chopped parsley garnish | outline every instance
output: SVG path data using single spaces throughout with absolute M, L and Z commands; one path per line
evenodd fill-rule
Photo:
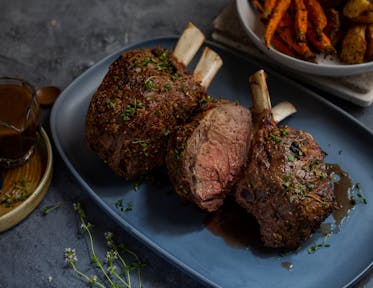
M 288 134 L 288 132 L 283 128 L 281 129 L 280 130 L 281 136 L 287 136 Z
M 167 129 L 166 131 L 165 129 L 164 136 L 166 136 L 170 135 L 171 131 Z
M 300 187 L 296 187 L 294 191 L 296 192 L 294 193 L 301 194 L 303 191 Z
M 156 59 L 151 57 L 145 57 L 142 63 L 144 66 L 150 63 L 155 63 L 156 61 Z
M 183 142 L 180 146 L 176 147 L 175 152 L 175 156 L 176 160 L 181 160 L 181 155 L 184 150 L 185 150 L 186 146 L 185 142 L 184 144 Z
M 208 97 L 201 98 L 199 101 L 199 103 L 200 105 L 211 102 L 212 101 L 212 97 L 210 96 L 206 96 Z
M 322 180 L 326 179 L 327 175 L 325 172 L 321 172 L 320 177 L 321 181 Z
M 121 211 L 121 212 L 125 212 L 132 211 L 132 202 L 128 202 L 124 207 L 123 200 L 124 199 L 120 199 L 115 202 L 115 207 Z
M 310 183 L 307 183 L 306 186 L 309 190 L 312 190 L 314 188 L 314 184 Z
M 128 104 L 126 108 L 121 114 L 123 120 L 128 121 L 132 118 L 131 117 L 135 114 L 137 109 L 145 107 L 143 103 L 139 101 L 134 101 L 136 102 L 130 103 Z
M 144 82 L 144 84 L 147 90 L 151 90 L 150 91 L 155 89 L 156 87 L 156 86 L 152 79 L 156 76 L 150 76 L 152 77 L 148 77 Z
M 295 156 L 292 154 L 288 154 L 287 157 L 289 161 L 294 162 L 295 160 Z
M 273 141 L 274 139 L 274 141 L 276 144 L 281 142 L 282 141 L 280 137 L 272 133 L 270 133 L 269 136 Z
M 115 104 L 112 100 L 108 98 L 107 100 L 106 98 L 106 104 L 107 104 L 109 108 L 115 108 Z
M 169 85 L 164 85 L 163 87 L 163 91 L 169 91 L 171 88 L 171 86 Z
M 161 54 L 159 57 L 159 58 L 161 61 L 165 61 L 167 59 L 168 53 L 168 49 L 165 49 Z
M 171 75 L 171 79 L 172 81 L 176 81 L 179 77 L 180 76 L 176 73 L 175 73 Z
M 135 140 L 137 141 L 132 141 L 132 144 L 138 144 L 143 148 L 147 148 L 148 144 L 146 140 Z

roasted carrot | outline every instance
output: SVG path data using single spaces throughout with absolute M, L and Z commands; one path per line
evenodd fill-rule
M 266 47 L 269 48 L 271 41 L 272 38 L 276 30 L 279 23 L 289 7 L 291 2 L 291 0 L 278 0 L 277 4 L 273 10 L 271 17 L 268 22 L 265 33 L 264 39 Z
M 296 52 L 291 49 L 280 37 L 279 34 L 276 33 L 272 38 L 272 42 L 271 43 L 274 48 L 280 52 L 289 56 L 293 57 L 300 58 L 300 55 L 296 54 Z
M 263 13 L 264 9 L 262 4 L 257 0 L 251 0 L 251 4 L 252 3 L 255 8 L 256 6 L 256 8 L 259 12 Z
M 309 18 L 314 25 L 316 31 L 316 35 L 318 40 L 321 40 L 322 36 L 322 33 L 327 24 L 327 18 L 323 9 L 320 3 L 316 0 L 304 0 L 304 3 L 307 9 Z
M 296 40 L 299 42 L 305 42 L 306 40 L 307 25 L 308 19 L 308 13 L 303 0 L 296 0 L 294 1 L 295 11 L 295 26 L 294 24 L 296 35 Z
M 336 54 L 336 50 L 335 49 L 332 45 L 330 39 L 324 34 L 326 33 L 321 33 L 321 38 L 318 37 L 316 30 L 309 21 L 308 26 L 307 33 L 307 37 L 310 42 L 314 47 L 314 48 L 320 52 L 324 53 L 326 55 L 332 55 Z
M 268 20 L 271 15 L 273 10 L 275 7 L 277 2 L 280 2 L 277 0 L 265 0 L 264 2 L 262 15 L 262 19 L 266 21 L 267 20 Z
M 335 9 L 331 8 L 326 10 L 326 14 L 328 19 L 328 23 L 324 30 L 324 32 L 328 37 L 331 41 L 333 47 L 337 47 L 340 41 L 342 35 L 342 31 L 341 29 L 342 27 L 340 13 Z
M 307 61 L 314 62 L 315 60 L 315 55 L 310 49 L 306 43 L 302 42 L 296 42 L 295 38 L 293 36 L 294 34 L 292 30 L 293 25 L 291 17 L 288 13 L 285 13 L 278 26 L 277 33 L 282 40 L 288 45 L 290 49 L 294 50 L 300 57 L 301 58 Z

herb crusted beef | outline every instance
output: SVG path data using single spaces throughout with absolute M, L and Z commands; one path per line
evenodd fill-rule
M 302 130 L 298 130 L 285 126 L 277 127 L 270 109 L 258 113 L 253 112 L 253 120 L 256 126 L 246 164 L 241 176 L 235 188 L 235 197 L 237 202 L 256 218 L 260 226 L 261 236 L 265 246 L 276 248 L 284 248 L 295 249 L 303 242 L 319 227 L 321 223 L 335 208 L 336 204 L 329 173 L 324 162 L 324 153 L 310 134 Z M 265 86 L 262 90 L 266 93 L 266 84 L 262 82 L 261 86 Z M 254 76 L 251 81 L 256 81 Z
M 110 67 L 100 86 L 92 97 L 86 117 L 86 140 L 92 150 L 117 174 L 127 179 L 135 179 L 163 165 L 165 157 L 168 138 L 175 126 L 184 122 L 195 112 L 207 96 L 204 90 L 199 84 L 171 54 L 168 50 L 159 48 L 125 51 Z

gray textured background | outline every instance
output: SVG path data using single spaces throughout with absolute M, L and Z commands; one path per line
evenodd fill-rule
M 63 88 L 86 69 L 97 61 L 125 45 L 153 37 L 180 34 L 187 23 L 192 20 L 207 36 L 211 33 L 213 19 L 229 1 L 222 0 L 196 1 L 181 0 L 139 1 L 99 0 L 28 1 L 16 0 L 0 0 L 0 75 L 23 77 L 36 86 L 53 85 Z M 90 222 L 95 224 L 94 232 L 99 253 L 104 253 L 104 244 L 102 236 L 105 231 L 113 231 L 119 239 L 133 249 L 147 265 L 142 271 L 143 287 L 200 287 L 201 285 L 184 273 L 178 270 L 123 231 L 90 200 L 76 183 L 62 162 L 59 156 L 55 153 L 54 177 L 49 192 L 41 204 L 29 218 L 7 232 L 0 234 L 0 287 L 84 287 L 84 283 L 64 266 L 63 250 L 67 247 L 77 248 L 79 268 L 89 267 L 87 243 L 79 233 L 78 219 L 72 208 L 72 202 L 80 201 L 86 209 Z M 325 95 L 373 129 L 373 109 L 357 107 Z M 61 207 L 46 217 L 41 216 L 41 209 L 57 202 L 61 202 Z M 48 124 L 49 110 L 44 108 L 43 115 L 44 127 L 49 130 Z M 367 281 L 363 281 L 359 286 L 368 286 Z M 53 278 L 52 282 L 47 281 L 49 276 Z

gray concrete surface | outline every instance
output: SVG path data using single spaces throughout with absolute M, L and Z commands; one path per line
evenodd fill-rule
M 27 79 L 36 86 L 55 85 L 63 89 L 76 77 L 98 60 L 125 45 L 157 36 L 180 34 L 188 21 L 192 21 L 208 35 L 212 30 L 212 20 L 228 2 L 227 0 L 190 1 L 186 0 L 132 1 L 108 0 L 82 0 L 46 1 L 0 0 L 0 75 L 17 76 Z M 78 233 L 79 227 L 78 220 L 73 210 L 72 203 L 78 201 L 84 205 L 90 222 L 95 223 L 94 234 L 99 255 L 103 254 L 105 246 L 102 235 L 106 231 L 113 231 L 116 237 L 133 249 L 146 264 L 142 271 L 143 286 L 164 288 L 175 287 L 201 287 L 201 285 L 184 273 L 180 271 L 123 231 L 93 203 L 76 183 L 56 152 L 55 156 L 54 176 L 49 192 L 41 204 L 29 218 L 7 232 L 0 234 L 0 288 L 27 287 L 85 287 L 85 284 L 68 269 L 64 263 L 63 250 L 67 247 L 76 248 L 78 255 L 80 268 L 89 267 L 87 240 Z M 351 113 L 373 130 L 373 107 L 364 109 L 324 95 Z M 62 206 L 43 218 L 42 208 L 60 202 Z M 48 122 L 49 109 L 43 109 L 43 126 L 49 130 Z M 363 287 L 369 284 L 365 279 L 359 286 Z

